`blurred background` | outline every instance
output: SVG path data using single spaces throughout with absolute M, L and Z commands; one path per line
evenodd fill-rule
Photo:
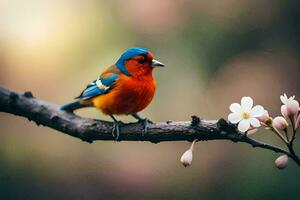
M 286 0 L 163 0 L 113 0 L 107 1 L 85 0 L 0 0 L 0 84 L 20 92 L 31 90 L 35 96 L 57 104 L 63 104 L 73 99 L 88 83 L 93 80 L 108 66 L 114 63 L 125 49 L 135 46 L 148 48 L 154 53 L 156 58 L 166 64 L 166 68 L 156 70 L 157 90 L 153 103 L 141 113 L 154 121 L 179 120 L 190 120 L 190 115 L 197 115 L 205 119 L 216 119 L 227 116 L 229 112 L 228 107 L 232 102 L 239 102 L 242 96 L 252 96 L 255 104 L 263 105 L 273 117 L 280 114 L 280 95 L 285 92 L 300 99 L 299 79 L 300 75 L 300 1 Z M 157 144 L 152 144 L 145 142 L 108 142 L 100 141 L 89 144 L 46 127 L 39 127 L 23 118 L 0 112 L 0 199 L 167 199 L 299 199 L 300 169 L 291 161 L 288 168 L 282 171 L 277 170 L 273 163 L 278 155 L 270 151 L 253 148 L 245 144 L 237 144 L 227 141 L 198 142 L 195 148 L 193 165 L 189 168 L 184 168 L 179 161 L 181 155 L 189 146 L 189 142 L 168 142 Z M 278 145 L 282 144 L 272 133 L 260 130 L 253 137 Z M 79 115 L 94 118 L 109 119 L 93 108 L 80 111 Z M 300 152 L 300 139 L 295 143 L 296 151 Z M 128 117 L 121 117 L 125 121 L 133 120 Z

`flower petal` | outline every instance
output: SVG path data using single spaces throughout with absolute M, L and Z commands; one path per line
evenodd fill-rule
M 290 98 L 289 96 L 289 100 L 294 100 L 295 98 L 295 96 L 291 96 Z
M 259 105 L 257 105 L 253 107 L 250 112 L 250 117 L 259 117 L 263 115 L 264 115 L 265 111 L 263 107 Z
M 251 125 L 254 127 L 260 127 L 261 124 L 260 123 L 258 119 L 256 118 L 250 118 L 249 120 Z
M 287 105 L 282 105 L 281 108 L 281 113 L 285 118 L 289 118 L 288 117 Z
M 250 135 L 252 135 L 258 131 L 258 129 L 256 128 L 250 128 L 247 133 L 248 137 Z
M 228 115 L 228 119 L 231 123 L 235 124 L 242 120 L 242 116 L 241 113 L 231 113 Z
M 232 103 L 229 108 L 231 112 L 236 113 L 241 113 L 241 105 L 237 103 Z
M 243 97 L 241 100 L 241 106 L 243 111 L 249 112 L 251 109 L 253 105 L 253 101 L 251 97 Z
M 238 130 L 242 132 L 246 132 L 250 127 L 250 123 L 249 120 L 241 120 L 239 124 L 238 125 Z
M 285 95 L 281 95 L 280 98 L 281 102 L 284 104 L 286 104 L 288 100 L 288 99 L 285 93 L 283 94 Z

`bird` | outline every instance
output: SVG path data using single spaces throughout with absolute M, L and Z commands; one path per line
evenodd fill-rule
M 151 102 L 154 96 L 156 87 L 156 81 L 153 75 L 153 69 L 159 67 L 164 67 L 165 65 L 161 62 L 154 59 L 153 53 L 144 48 L 134 47 L 125 51 L 116 62 L 115 64 L 109 67 L 96 79 L 89 84 L 72 102 L 62 105 L 59 109 L 69 112 L 73 112 L 78 109 L 86 107 L 94 107 L 100 110 L 103 114 L 108 115 L 113 119 L 112 135 L 115 140 L 119 140 L 120 134 L 120 129 L 125 123 L 116 119 L 114 115 L 130 115 L 140 122 L 143 127 L 142 135 L 146 136 L 149 123 L 153 122 L 147 118 L 142 118 L 138 113 L 147 107 Z

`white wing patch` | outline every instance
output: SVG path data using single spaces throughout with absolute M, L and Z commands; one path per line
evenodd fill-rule
M 98 87 L 101 89 L 107 90 L 110 88 L 108 86 L 104 85 L 100 79 L 100 76 L 96 81 L 95 83 L 97 86 Z

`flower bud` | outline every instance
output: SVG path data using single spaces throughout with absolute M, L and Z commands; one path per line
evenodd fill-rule
M 192 153 L 194 152 L 192 152 L 193 150 L 192 149 L 188 149 L 188 150 L 184 152 L 184 153 L 181 157 L 180 161 L 183 165 L 185 167 L 190 166 L 192 163 L 193 156 Z
M 287 106 L 286 105 L 282 105 L 281 108 L 281 114 L 286 118 L 288 118 Z
M 253 134 L 257 132 L 258 130 L 258 129 L 254 127 L 250 127 L 250 128 L 247 132 L 247 134 L 248 136 Z
M 286 155 L 281 155 L 283 156 L 279 156 L 275 161 L 275 166 L 279 169 L 283 169 L 287 167 L 288 165 L 288 156 Z
M 260 122 L 266 123 L 267 119 L 268 121 L 270 117 L 267 110 L 264 110 L 264 114 L 261 116 L 257 118 Z
M 180 161 L 183 165 L 185 167 L 190 166 L 192 164 L 193 154 L 194 144 L 199 140 L 195 139 L 192 143 L 190 147 L 187 151 L 185 151 L 181 157 Z
M 280 116 L 275 117 L 273 120 L 273 124 L 272 122 L 273 127 L 279 130 L 283 130 L 287 128 L 288 127 L 288 123 L 287 123 L 286 119 Z
M 290 100 L 292 101 L 288 101 L 287 105 L 286 103 L 286 108 L 288 116 L 294 116 L 296 115 L 297 117 L 299 110 L 299 102 L 295 100 Z

